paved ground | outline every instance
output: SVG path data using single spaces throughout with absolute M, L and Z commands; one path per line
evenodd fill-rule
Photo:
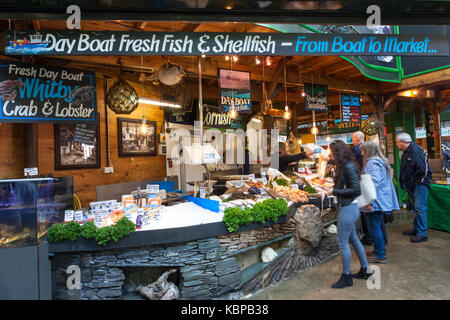
M 338 280 L 342 271 L 341 256 L 337 255 L 326 262 L 310 269 L 299 273 L 289 279 L 255 293 L 248 299 L 281 300 L 311 300 L 361 299 L 366 300 L 385 299 L 389 300 L 410 299 L 450 299 L 450 233 L 433 230 L 429 229 L 429 241 L 420 243 L 412 243 L 408 237 L 402 235 L 402 231 L 412 227 L 413 213 L 402 211 L 396 214 L 396 219 L 393 224 L 387 224 L 388 242 L 387 250 L 388 260 L 387 264 L 375 264 L 378 268 L 381 276 L 380 289 L 368 289 L 366 280 L 353 279 L 353 287 L 342 289 L 331 289 L 331 285 Z M 360 267 L 357 257 L 352 248 L 352 262 L 351 267 L 352 273 L 358 272 Z M 373 247 L 365 246 L 366 252 L 371 251 Z M 372 285 L 377 284 L 371 281 Z

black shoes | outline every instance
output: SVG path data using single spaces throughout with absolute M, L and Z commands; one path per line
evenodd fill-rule
M 345 275 L 347 274 L 342 274 L 340 278 L 336 283 L 332 285 L 332 288 L 336 289 L 340 289 L 353 286 L 353 283 L 351 274 Z
M 417 232 L 413 230 L 405 230 L 404 232 L 403 230 L 403 235 L 408 236 L 416 236 L 417 234 Z
M 428 237 L 426 236 L 418 235 L 414 235 L 416 236 L 411 237 L 411 242 L 415 242 L 416 243 L 421 242 L 428 241 Z
M 367 270 L 367 268 L 361 268 L 359 272 L 355 274 L 352 275 L 352 278 L 357 279 L 365 279 L 367 280 L 370 276 L 374 275 L 372 273 L 368 273 Z

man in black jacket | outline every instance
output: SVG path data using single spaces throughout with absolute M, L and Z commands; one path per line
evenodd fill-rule
M 413 198 L 416 216 L 414 220 L 414 227 L 412 230 L 404 231 L 403 234 L 411 237 L 411 242 L 422 242 L 428 240 L 427 233 L 427 204 L 428 194 L 431 182 L 432 173 L 431 173 L 426 152 L 419 146 L 413 142 L 409 134 L 405 133 L 400 133 L 396 138 L 396 144 L 399 149 L 403 151 L 400 170 L 400 186 Z

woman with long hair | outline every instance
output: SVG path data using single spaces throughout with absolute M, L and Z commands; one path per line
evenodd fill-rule
M 330 144 L 331 156 L 336 168 L 335 175 L 335 188 L 330 192 L 337 197 L 339 209 L 337 227 L 337 241 L 341 252 L 343 268 L 342 274 L 338 282 L 332 285 L 332 288 L 345 288 L 353 285 L 350 269 L 351 261 L 351 254 L 349 243 L 350 241 L 359 259 L 361 266 L 361 270 L 352 277 L 364 279 L 370 278 L 371 274 L 367 272 L 368 264 L 364 248 L 359 239 L 356 230 L 356 222 L 360 214 L 356 199 L 361 194 L 360 183 L 360 178 L 358 165 L 350 149 L 344 142 L 338 140 Z
M 374 250 L 373 255 L 368 257 L 368 262 L 373 263 L 386 263 L 387 257 L 385 248 L 387 237 L 384 222 L 384 215 L 390 215 L 392 210 L 400 210 L 391 175 L 391 168 L 389 163 L 376 143 L 372 141 L 366 141 L 361 145 L 361 149 L 363 157 L 363 174 L 370 174 L 375 186 L 377 196 L 375 201 L 365 207 L 365 211 L 369 213 L 370 226 L 374 237 Z

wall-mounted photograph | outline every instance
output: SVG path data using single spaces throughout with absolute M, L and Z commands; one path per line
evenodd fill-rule
M 54 146 L 55 156 L 55 170 L 91 169 L 100 168 L 100 149 L 99 126 L 98 119 L 96 123 L 59 124 L 54 125 L 55 142 Z
M 157 156 L 156 128 L 156 122 L 152 121 L 146 121 L 144 124 L 141 119 L 118 118 L 118 143 L 119 155 L 120 157 L 133 156 Z

